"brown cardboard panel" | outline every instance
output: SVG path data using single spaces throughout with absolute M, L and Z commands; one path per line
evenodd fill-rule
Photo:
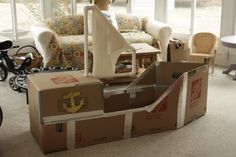
M 176 129 L 177 117 L 178 101 L 179 97 L 180 85 L 178 85 L 172 90 L 168 96 L 163 99 L 160 103 L 152 112 L 148 113 L 144 111 L 137 112 L 133 114 L 132 127 L 131 136 L 134 137 L 158 132 L 170 129 Z
M 74 87 L 70 87 L 55 89 L 47 90 L 42 92 L 42 104 L 40 104 L 42 107 L 43 116 L 52 116 L 66 114 L 70 114 L 71 112 L 66 110 L 65 106 L 69 108 L 70 108 L 74 101 L 76 106 L 80 106 L 81 104 L 81 108 L 75 113 L 83 112 L 94 111 L 103 109 L 103 89 L 101 84 L 97 83 L 91 83 L 91 84 L 72 86 Z
M 186 124 L 195 119 L 205 114 L 206 112 L 207 100 L 208 82 L 208 72 L 206 68 L 202 68 L 197 70 L 196 69 L 195 73 L 191 74 L 188 79 L 188 83 L 187 100 L 185 118 L 185 124 Z
M 32 86 L 33 85 L 40 91 L 51 89 L 61 88 L 70 87 L 83 84 L 98 83 L 102 83 L 101 81 L 93 77 L 87 77 L 83 76 L 83 73 L 79 71 L 68 71 L 66 72 L 61 72 L 45 73 L 41 73 L 33 74 L 28 76 L 27 79 L 32 82 Z
M 53 152 L 62 150 L 66 150 L 67 148 L 67 127 L 66 123 L 61 123 L 57 124 L 51 125 L 44 126 L 46 125 L 41 125 L 41 140 L 42 141 L 41 146 L 42 151 L 45 153 Z
M 133 100 L 132 105 L 131 103 L 132 108 L 138 108 L 146 106 L 153 103 L 156 99 L 157 98 L 156 94 L 157 96 L 156 86 L 152 86 L 154 87 L 145 87 L 140 90 L 142 91 L 137 91 L 135 94 L 135 98 Z
M 39 145 L 42 145 L 41 137 L 40 122 L 39 105 L 39 94 L 34 86 L 32 86 L 31 82 L 28 82 L 28 86 L 30 87 L 28 90 L 28 95 L 30 99 L 29 100 L 29 110 L 30 126 L 30 132 L 31 132 L 33 136 L 36 140 Z
M 85 77 L 78 72 L 70 71 L 72 72 L 65 72 L 45 73 L 28 76 L 28 81 L 30 85 L 28 90 L 31 91 L 31 87 L 35 89 L 30 96 L 29 99 L 33 99 L 34 95 L 40 94 L 39 98 L 35 101 L 40 104 L 37 105 L 40 111 L 41 117 L 46 116 L 52 116 L 82 112 L 94 111 L 103 109 L 103 85 L 101 81 L 95 78 L 91 77 Z
M 76 140 L 75 138 L 76 147 L 80 147 L 97 144 L 111 141 L 115 140 L 119 140 L 123 138 L 124 132 L 124 122 L 125 118 L 124 115 L 120 115 L 120 116 L 109 117 L 105 118 L 93 119 L 89 120 L 81 121 L 76 122 Z
M 155 77 L 156 73 L 156 70 L 155 66 L 157 65 L 153 64 L 149 66 L 151 66 L 151 67 L 149 72 L 145 74 L 146 75 L 141 78 L 143 79 L 140 79 L 137 85 L 151 85 L 156 82 L 156 75 Z M 152 67 L 153 65 L 153 69 Z M 148 68 L 147 70 L 149 70 Z
M 168 47 L 168 61 L 175 62 L 180 62 L 184 60 L 184 42 L 179 40 L 178 41 L 179 47 L 176 46 L 176 41 L 170 41 Z
M 41 148 L 44 153 L 67 149 L 66 148 L 67 141 L 66 138 L 66 133 L 67 135 L 66 129 L 66 125 L 64 124 L 59 124 L 47 126 L 42 125 L 40 121 L 39 104 L 39 93 L 35 87 L 30 83 L 32 82 L 28 82 L 29 86 L 30 87 L 28 92 L 29 96 L 29 106 L 30 126 L 30 130 L 33 136 Z M 57 126 L 61 125 L 61 127 L 60 128 Z
M 147 68 L 146 68 L 144 72 L 131 83 L 130 84 L 127 88 L 129 89 L 134 87 L 138 85 L 140 86 L 151 85 L 155 84 L 157 80 L 156 79 L 156 65 L 157 63 L 155 62 L 153 63 Z
M 157 79 L 159 84 L 165 84 L 169 85 L 174 83 L 178 77 L 179 76 L 184 73 L 190 71 L 192 71 L 196 69 L 201 67 L 204 64 L 196 63 L 175 63 L 161 62 L 159 66 L 157 68 Z
M 104 98 L 104 111 L 105 113 L 109 112 L 113 112 L 123 110 L 127 110 L 127 109 L 144 107 L 145 106 L 151 104 L 156 100 L 157 96 L 156 86 L 149 86 L 141 88 L 139 88 L 138 86 L 135 88 L 139 90 L 128 92 L 124 90 L 124 93 L 115 93 L 111 95 L 107 98 Z
M 109 112 L 113 112 L 122 110 L 126 110 L 131 108 L 130 101 L 130 95 L 127 93 L 123 93 L 121 94 L 116 94 L 112 95 L 107 98 L 104 98 L 104 111 L 105 113 Z

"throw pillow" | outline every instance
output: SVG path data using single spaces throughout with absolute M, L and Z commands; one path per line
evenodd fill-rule
M 109 22 L 111 22 L 112 25 L 117 29 L 118 29 L 118 25 L 116 19 L 114 11 L 101 11 L 104 17 L 106 17 Z M 92 13 L 90 10 L 88 13 L 88 32 L 90 36 L 92 33 Z

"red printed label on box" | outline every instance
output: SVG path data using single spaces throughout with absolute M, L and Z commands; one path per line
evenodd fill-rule
M 52 83 L 58 84 L 73 83 L 79 82 L 80 81 L 71 75 L 58 75 L 53 77 L 50 79 L 54 82 Z
M 168 97 L 165 97 L 160 103 L 160 104 L 155 107 L 150 113 L 147 113 L 147 119 L 157 119 L 161 118 L 161 114 L 159 113 L 166 112 L 167 110 L 167 105 Z
M 202 83 L 202 79 L 198 79 L 198 80 L 193 81 L 191 87 L 191 92 L 190 103 L 193 103 L 201 97 L 201 93 Z
M 168 100 L 166 96 L 160 103 L 160 104 L 155 107 L 152 111 L 151 113 L 162 112 L 168 111 L 167 110 L 167 100 Z

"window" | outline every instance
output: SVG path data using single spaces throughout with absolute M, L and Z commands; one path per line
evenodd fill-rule
M 109 7 L 111 7 L 108 9 L 115 11 L 117 13 L 127 13 L 127 4 L 128 4 L 127 0 L 115 0 L 115 2 L 111 3 Z M 90 0 L 77 0 L 77 13 L 79 14 L 83 14 L 84 10 L 84 7 L 88 5 L 91 5 L 89 1 Z
M 200 32 L 205 31 L 213 33 L 219 36 L 220 34 L 221 15 L 222 1 L 223 0 L 197 0 L 196 12 L 195 19 L 195 32 Z
M 47 18 L 64 15 L 79 14 L 83 14 L 84 10 L 84 6 L 90 5 L 90 0 L 0 0 L 0 15 L 5 15 L 1 17 L 0 28 L 0 41 L 7 40 L 7 39 L 14 40 L 23 39 L 21 38 L 29 37 L 30 33 L 30 26 L 34 23 L 42 18 Z M 127 12 L 131 0 L 117 0 L 113 3 L 111 3 L 110 8 L 116 12 L 128 13 Z
M 173 26 L 173 32 L 176 34 L 190 34 L 198 32 L 211 32 L 219 36 L 220 32 L 221 17 L 222 1 L 223 0 L 169 0 L 168 7 L 167 17 L 167 21 L 169 24 Z
M 52 17 L 66 15 L 71 15 L 72 13 L 72 6 L 71 2 L 73 1 L 70 0 L 53 0 L 51 3 L 51 15 Z
M 91 5 L 89 1 L 90 0 L 77 0 L 77 14 L 83 14 L 84 12 L 84 7 L 88 5 Z
M 147 16 L 151 18 L 154 18 L 155 12 L 155 0 L 133 0 L 133 4 L 132 9 L 133 7 L 132 12 L 132 14 L 139 16 Z
M 31 25 L 40 19 L 40 0 L 13 0 L 11 4 L 8 0 L 0 0 L 0 14 L 5 16 L 0 17 L 2 18 L 0 25 L 0 40 L 16 40 L 23 37 L 28 37 L 29 35 L 29 29 Z
M 174 33 L 183 34 L 190 34 L 191 15 L 191 0 L 170 0 L 168 6 L 168 14 L 167 21 L 172 27 L 173 25 L 173 31 Z
M 11 8 L 10 3 L 6 0 L 5 1 L 1 0 L 0 1 L 0 15 L 4 15 L 5 16 L 1 16 L 0 29 L 0 42 L 4 40 L 5 40 L 9 39 L 9 35 L 11 37 L 12 34 L 11 33 L 12 28 L 11 17 Z
M 40 0 L 16 0 L 16 6 L 17 24 L 17 28 L 18 38 L 30 37 L 28 36 L 30 36 L 29 29 L 30 31 L 30 26 L 36 22 L 40 20 Z
M 127 7 L 128 1 L 126 0 L 116 0 L 116 1 L 110 4 L 110 10 L 112 10 L 116 12 L 117 13 L 127 13 Z

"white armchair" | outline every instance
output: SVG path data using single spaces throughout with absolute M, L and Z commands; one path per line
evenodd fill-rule
M 170 39 L 172 32 L 172 28 L 167 24 L 156 20 L 150 19 L 148 21 L 147 19 L 146 27 L 145 25 L 147 33 L 151 35 L 157 40 L 161 50 L 161 57 L 162 61 L 167 61 L 167 49 Z

